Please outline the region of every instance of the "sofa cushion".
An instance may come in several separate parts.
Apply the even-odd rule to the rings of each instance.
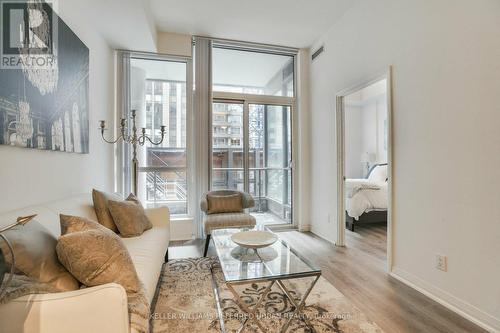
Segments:
[[[118,229],[122,237],[133,237],[141,235],[144,231],[152,228],[152,224],[147,216],[141,203],[133,194],[130,194],[126,201],[120,201],[108,200],[108,206],[109,210]]]
[[[227,213],[236,212],[243,212],[243,207],[242,196],[238,193],[234,193],[236,194],[225,195],[207,194],[208,207],[207,214]]]
[[[122,240],[130,254],[138,275],[145,288],[147,298],[151,303],[153,299],[161,272],[162,266],[164,262],[165,253],[168,247],[170,237],[169,233],[169,229],[167,225],[165,227],[155,226],[152,229],[145,231],[140,237],[122,238]]]
[[[243,213],[225,213],[221,214],[216,214],[206,215],[204,222],[205,233],[210,234],[212,230],[216,229],[229,228],[247,227],[251,227],[255,226],[256,222],[255,218],[249,214]]]
[[[109,210],[108,201],[113,200],[118,201],[123,199],[115,194],[107,193],[93,189],[92,192],[92,197],[94,205],[95,212],[99,223],[102,225],[115,232],[115,233],[119,231],[115,224],[111,214]]]
[[[60,237],[56,248],[58,257],[61,262],[71,273],[75,277],[86,286],[95,286],[113,282],[120,284],[125,288],[127,292],[138,292],[140,289],[139,279],[130,256],[120,237],[110,230],[89,229],[65,234]]]
[[[3,233],[12,245],[15,256],[15,268],[27,276],[51,285],[61,291],[66,291],[77,290],[79,287],[79,283],[65,268],[58,260],[56,249],[57,240],[54,235],[39,223],[35,221],[32,221],[23,226],[18,226]],[[10,250],[6,243],[1,241],[0,246],[8,264],[12,264],[11,259]]]

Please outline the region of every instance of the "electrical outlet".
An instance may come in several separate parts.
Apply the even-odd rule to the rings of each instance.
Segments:
[[[447,270],[447,258],[446,256],[437,254],[436,257],[436,269],[446,272]]]

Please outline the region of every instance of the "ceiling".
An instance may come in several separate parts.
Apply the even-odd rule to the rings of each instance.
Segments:
[[[259,0],[246,1],[226,0],[149,0],[150,9],[158,31],[162,31],[231,39],[296,47],[308,47],[342,16],[345,12],[355,5],[359,0]]]
[[[107,42],[113,49],[124,49],[144,51],[156,51],[156,29],[154,20],[149,10],[149,3],[145,0],[62,0],[57,2],[57,11],[63,20],[74,30],[73,26],[77,26],[85,27],[91,25]],[[85,31],[77,32],[78,33],[85,33]]]
[[[254,0],[250,1],[224,0],[59,0],[59,12],[67,22],[78,21],[83,26],[91,24],[96,28],[112,48],[156,52],[156,35],[157,31],[231,39],[295,47],[308,47],[360,0]]]

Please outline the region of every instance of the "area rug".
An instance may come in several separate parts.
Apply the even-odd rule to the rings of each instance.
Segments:
[[[220,332],[220,325],[215,301],[210,267],[213,265],[216,278],[219,288],[226,332],[236,332],[247,317],[234,300],[233,296],[225,286],[223,274],[216,258],[191,258],[170,261],[164,265],[155,306],[151,314],[151,322],[152,332],[158,333],[209,332]],[[309,320],[314,329],[306,325],[301,316],[295,316],[286,332],[296,332],[379,333],[384,332],[353,305],[334,287],[321,276],[308,298],[303,313]],[[254,320],[258,320],[267,332],[279,332],[283,324],[290,317],[295,308],[277,285],[271,289],[245,328],[244,332],[261,332]],[[268,285],[262,282],[245,285],[237,289],[247,306],[252,308]],[[298,280],[286,280],[286,285],[289,290],[293,290],[292,295],[297,301],[312,281],[312,278],[303,278]]]

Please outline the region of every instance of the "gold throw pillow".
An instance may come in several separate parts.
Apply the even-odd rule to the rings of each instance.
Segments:
[[[56,248],[58,257],[60,261],[68,270],[73,275],[82,283],[87,286],[95,286],[113,282],[120,284],[129,292],[135,292],[139,291],[140,283],[134,266],[131,258],[127,250],[119,236],[109,230],[90,229],[90,230],[79,231],[66,234],[60,237]]]
[[[99,223],[102,225],[115,232],[119,232],[118,231],[117,227],[114,222],[108,207],[108,200],[122,200],[122,198],[115,194],[107,193],[93,189],[92,194],[94,209]]]
[[[239,212],[243,212],[243,204],[241,194],[221,195],[207,194],[208,207],[207,214],[228,213]]]
[[[122,237],[132,237],[141,235],[144,231],[152,228],[152,224],[148,218],[142,205],[138,199],[132,194],[130,194],[126,201],[116,201],[110,200],[108,203],[109,209],[115,223]]]
[[[107,228],[96,222],[92,220],[82,217],[60,214],[60,220],[61,236],[66,234],[80,231],[93,230],[97,229],[98,230],[107,230]]]
[[[56,249],[57,240],[46,228],[36,221],[32,221],[23,226],[18,226],[5,232],[4,235],[11,242],[15,256],[15,269],[32,278],[36,279],[41,282],[49,284],[61,291],[69,291],[79,289],[79,283],[65,268],[58,260]],[[10,250],[4,241],[0,241],[0,247],[4,254],[7,264],[12,265]]]

